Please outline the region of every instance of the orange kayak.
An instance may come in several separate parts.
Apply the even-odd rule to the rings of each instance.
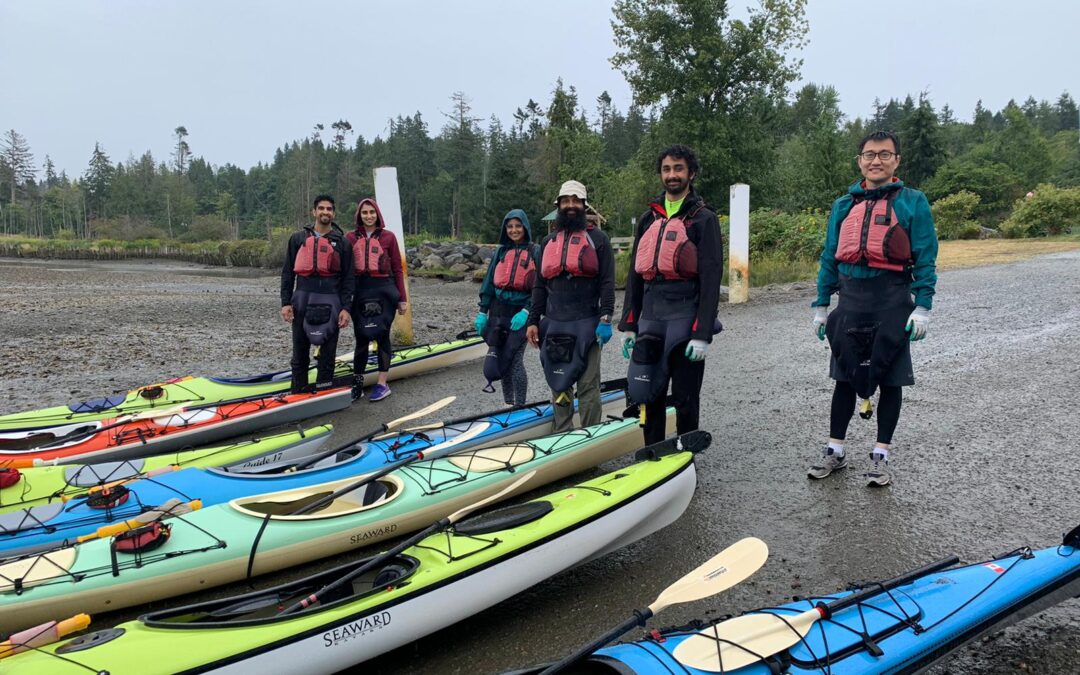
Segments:
[[[309,394],[278,394],[250,397],[208,404],[155,409],[106,419],[24,431],[0,433],[0,468],[17,468],[37,465],[118,461],[166,453],[196,447],[223,439],[330,413],[346,408],[351,402],[350,388],[338,388]]]

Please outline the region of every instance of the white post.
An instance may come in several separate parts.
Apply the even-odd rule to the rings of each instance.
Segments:
[[[376,198],[387,229],[393,233],[397,240],[401,256],[405,289],[409,297],[405,315],[396,315],[393,326],[393,344],[413,345],[412,312],[411,292],[409,288],[405,244],[399,190],[396,167],[375,167],[374,172],[374,181]]]
[[[743,303],[748,301],[749,291],[749,228],[750,186],[740,183],[730,186],[730,216],[729,239],[729,303]]]

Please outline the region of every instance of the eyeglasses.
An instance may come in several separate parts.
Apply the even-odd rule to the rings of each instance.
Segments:
[[[898,154],[890,151],[881,151],[879,152],[867,151],[859,154],[856,158],[868,162],[872,162],[876,157],[884,161],[888,161]]]

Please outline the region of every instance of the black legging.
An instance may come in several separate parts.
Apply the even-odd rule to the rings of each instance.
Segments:
[[[898,423],[902,402],[902,387],[881,385],[877,411],[877,443],[891,444],[893,434]],[[847,381],[837,381],[832,397],[830,421],[830,437],[840,440],[845,439],[848,426],[855,410],[857,396],[854,387]]]
[[[376,338],[377,344],[378,371],[383,372],[389,371],[393,351],[389,331]],[[366,372],[370,339],[360,335],[356,335],[356,343],[353,362],[354,374],[361,375]]]

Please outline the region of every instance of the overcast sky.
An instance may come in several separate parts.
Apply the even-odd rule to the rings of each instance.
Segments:
[[[497,116],[505,122],[531,98],[546,105],[557,78],[577,87],[582,104],[592,113],[596,96],[607,89],[621,111],[630,104],[630,89],[608,61],[613,52],[610,2],[597,0],[402,0],[378,2],[253,0],[0,0],[0,130],[14,129],[26,137],[39,167],[47,154],[73,177],[84,172],[96,140],[115,162],[151,150],[158,161],[168,159],[174,127],[186,125],[192,150],[217,166],[229,162],[244,168],[271,160],[276,147],[308,135],[315,124],[345,119],[367,138],[386,134],[388,118],[420,111],[434,134],[442,126],[452,92],[465,91],[477,117]],[[1030,95],[1053,102],[1064,90],[1080,99],[1080,0],[909,0],[903,3],[855,3],[838,0],[809,0],[810,43],[803,53],[803,81],[835,85],[848,116],[868,116],[874,99],[927,91],[936,109],[946,103],[967,120],[978,98],[993,111]],[[742,14],[751,0],[735,0],[730,5]]]

